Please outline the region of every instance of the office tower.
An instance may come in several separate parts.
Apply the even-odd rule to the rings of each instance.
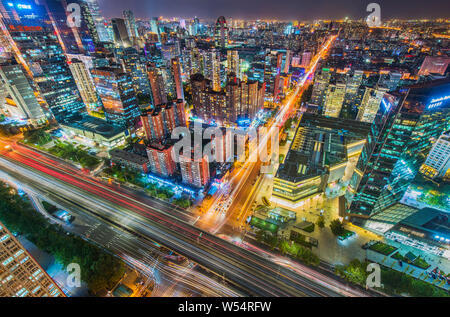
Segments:
[[[1,0],[1,7],[3,30],[15,48],[15,56],[30,77],[37,84],[39,96],[45,100],[49,108],[57,120],[61,121],[74,114],[87,111],[83,103],[65,58],[64,53],[52,26],[45,21],[50,21],[45,7],[38,5],[31,1],[21,1],[20,8],[16,1],[7,1]]]
[[[164,81],[161,69],[157,67],[154,63],[149,63],[147,66],[147,72],[148,78],[152,92],[154,103],[155,105],[164,104],[167,102],[167,97],[165,92],[166,90]]]
[[[203,158],[199,159],[192,158],[191,156],[180,156],[180,167],[182,178],[183,183],[191,185],[195,187],[200,188],[204,186],[209,182],[210,178],[208,157],[205,155]]]
[[[155,17],[150,20],[151,31],[152,33],[157,34],[158,38],[158,42],[160,42],[161,41],[158,19],[159,18]]]
[[[173,176],[176,170],[177,166],[173,159],[172,150],[173,152],[173,146],[168,144],[163,144],[156,142],[152,142],[147,148],[147,152],[150,164],[150,169],[152,173],[167,177]]]
[[[324,106],[325,97],[331,77],[331,73],[330,69],[326,68],[323,68],[316,76],[313,87],[313,90],[311,99],[311,103],[320,107]]]
[[[382,104],[372,124],[370,133],[357,165],[351,184],[355,194],[353,198],[348,212],[355,217],[367,218],[400,201],[428,155],[432,145],[432,141],[438,138],[446,127],[449,114],[450,98],[445,99],[450,89],[450,81],[437,81],[409,87],[385,96],[382,100]]]
[[[37,124],[45,122],[46,118],[42,109],[34,93],[34,92],[20,66],[20,65],[0,65],[0,84],[5,90],[6,104],[6,109],[11,117],[29,120],[31,124]]]
[[[77,59],[72,59],[69,65],[71,71],[83,101],[86,106],[89,113],[93,111],[97,112],[101,110],[102,106],[101,102],[98,97],[96,90],[91,77],[90,73],[83,62]]]
[[[343,105],[341,111],[340,117],[344,119],[356,119],[361,103],[362,98],[365,90],[361,87],[364,76],[364,72],[360,70],[355,70],[351,76],[347,77],[346,91]]]
[[[345,96],[346,84],[342,81],[340,81],[329,85],[327,90],[325,103],[323,111],[323,115],[331,117],[338,118],[341,112]]]
[[[121,56],[121,60],[126,73],[130,74],[132,78],[133,87],[138,95],[148,96],[152,97],[151,89],[146,70],[144,58],[142,58],[137,50],[132,47],[123,49]]]
[[[114,42],[119,46],[125,47],[130,47],[131,45],[130,37],[129,37],[127,28],[125,22],[125,20],[120,18],[113,18],[112,20],[111,18],[111,22],[114,38]]]
[[[420,169],[421,173],[433,179],[442,178],[446,179],[450,179],[450,131],[446,131],[446,132],[442,134],[433,146],[425,162]]]
[[[215,27],[215,37],[214,35],[215,41],[215,46],[217,47],[226,48],[228,45],[228,28],[227,23],[224,16],[220,16],[217,21]]]
[[[444,75],[450,63],[450,57],[442,56],[426,56],[421,67],[418,74],[421,76],[431,75],[430,74]]]
[[[123,11],[123,16],[128,33],[130,39],[135,39],[139,38],[138,30],[133,12],[130,10],[127,10]]]
[[[181,67],[180,62],[178,57],[171,59],[171,66],[173,79],[174,79],[176,94],[177,99],[184,100],[184,92],[182,80],[181,75]]]
[[[227,75],[230,76],[230,74],[235,74],[233,75],[239,78],[240,78],[240,63],[238,51],[234,50],[228,50],[227,53]]]
[[[372,123],[380,107],[381,102],[385,93],[389,90],[386,88],[382,88],[378,87],[374,89],[372,88],[366,87],[365,93],[363,97],[359,111],[356,119],[363,122]]]
[[[99,7],[98,2],[97,0],[84,0],[91,15],[92,20],[95,27],[98,38],[100,42],[112,42],[113,40],[105,24],[105,19],[101,16]]]
[[[205,56],[205,72],[204,76],[212,82],[212,89],[215,91],[220,91],[221,89],[220,59],[219,52],[214,49],[210,49]]]
[[[102,101],[106,119],[109,123],[124,127],[131,128],[135,125],[136,121],[140,114],[135,93],[132,84],[132,80],[130,75],[121,71],[121,69],[108,67],[104,67],[102,68],[96,68],[91,71],[95,86]]]
[[[65,297],[64,293],[43,269],[33,258],[8,229],[0,222],[0,297]]]

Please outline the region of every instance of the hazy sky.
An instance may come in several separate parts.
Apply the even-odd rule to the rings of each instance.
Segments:
[[[382,19],[391,17],[408,18],[435,18],[439,17],[450,18],[450,1],[446,0],[373,0],[369,1],[361,0],[98,0],[104,16],[108,18],[121,16],[124,9],[132,9],[137,17],[143,18],[156,16],[175,17],[183,17],[216,18],[221,15],[236,18],[269,18],[292,19],[339,18],[343,18],[347,16],[351,18],[359,18],[367,16],[366,7],[370,2],[380,3]]]

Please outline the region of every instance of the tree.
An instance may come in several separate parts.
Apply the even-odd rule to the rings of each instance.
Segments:
[[[323,229],[325,226],[325,220],[323,216],[324,215],[320,215],[318,218],[317,223],[315,224],[317,224],[319,228]]]
[[[344,227],[342,223],[339,219],[334,219],[336,220],[331,221],[330,226],[330,228],[333,234],[336,236],[342,235],[345,231]]]

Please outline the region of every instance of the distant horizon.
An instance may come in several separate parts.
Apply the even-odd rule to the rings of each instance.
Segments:
[[[221,16],[238,20],[275,20],[286,21],[299,20],[303,21],[322,20],[341,20],[347,17],[352,20],[364,19],[369,14],[365,9],[370,2],[380,3],[382,21],[395,19],[404,20],[412,20],[427,19],[431,20],[442,19],[449,19],[448,12],[450,12],[450,0],[445,3],[441,0],[428,0],[425,5],[424,0],[400,0],[392,1],[382,0],[362,1],[356,4],[351,0],[340,0],[336,1],[324,0],[230,0],[225,1],[209,0],[129,0],[125,2],[121,0],[98,0],[102,15],[108,19],[122,16],[124,10],[132,10],[136,18],[143,19],[162,16],[168,18],[190,19],[197,17],[202,20],[213,21]],[[443,12],[448,15],[442,17]]]

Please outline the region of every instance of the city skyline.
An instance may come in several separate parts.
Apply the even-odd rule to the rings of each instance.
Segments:
[[[425,7],[422,0],[409,0],[392,1],[386,0],[357,2],[350,0],[335,1],[329,0],[300,0],[296,1],[286,0],[281,0],[274,3],[269,0],[247,0],[243,1],[235,0],[222,1],[194,0],[190,1],[180,0],[174,0],[169,3],[163,0],[130,0],[125,3],[119,0],[99,0],[99,5],[105,17],[111,18],[121,16],[124,10],[131,10],[135,12],[137,18],[148,18],[160,16],[169,17],[192,18],[197,17],[210,20],[222,15],[236,19],[253,19],[305,20],[309,21],[317,19],[343,19],[347,17],[354,19],[364,19],[368,14],[365,9],[372,2],[378,3],[381,8],[382,19],[427,19],[446,18],[445,12],[450,12],[450,3],[437,0],[430,0]]]

